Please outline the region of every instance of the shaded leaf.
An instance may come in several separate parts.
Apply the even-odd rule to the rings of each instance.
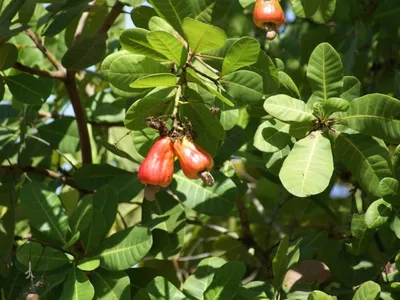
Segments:
[[[377,199],[379,200],[374,201],[368,208],[365,214],[365,222],[368,228],[373,229],[375,229],[379,227],[388,221],[392,214],[392,204],[388,203],[382,199]]]
[[[154,300],[161,299],[181,300],[186,299],[183,293],[179,291],[180,290],[176,287],[166,279],[164,277],[158,276],[157,276],[149,283],[146,289],[150,295],[150,299]]]

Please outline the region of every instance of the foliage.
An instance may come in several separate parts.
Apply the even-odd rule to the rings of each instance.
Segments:
[[[274,41],[267,41],[264,31],[252,23],[254,0],[117,0],[78,1],[2,0],[0,6],[0,299],[21,299],[36,293],[43,299],[303,299],[399,299],[400,179],[400,44],[398,0],[281,0],[287,19]],[[173,180],[167,188],[156,188],[139,184],[137,171],[160,133],[149,125],[148,116],[174,129],[185,122],[196,134],[195,143],[214,157],[213,182],[187,178],[175,160]],[[135,26],[128,29],[124,17],[131,18]]]

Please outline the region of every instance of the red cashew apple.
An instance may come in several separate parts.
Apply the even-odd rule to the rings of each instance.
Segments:
[[[181,168],[183,172],[188,178],[193,179],[198,179],[203,171],[208,171],[212,169],[214,164],[213,158],[204,150],[187,137],[177,140],[173,145],[174,151],[179,160]]]
[[[157,140],[150,150],[140,167],[138,173],[139,182],[143,184],[147,184],[157,186],[165,187],[169,185],[172,180],[174,169],[174,158],[175,156],[173,148],[171,139],[168,137],[163,137]]]
[[[285,18],[284,13],[280,5],[278,0],[256,0],[253,16],[253,21],[256,26],[263,29],[267,30],[267,39],[272,40],[276,37],[277,32],[276,32],[279,27],[285,22]]]

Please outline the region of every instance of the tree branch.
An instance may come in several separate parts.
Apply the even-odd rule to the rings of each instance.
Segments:
[[[36,46],[47,58],[58,71],[63,72],[65,78],[66,74],[66,71],[64,67],[62,65],[55,57],[52,53],[48,52],[46,48],[39,40],[39,39],[34,32],[29,29],[25,31],[25,34],[28,35],[35,44]]]
[[[76,120],[77,122],[80,141],[82,160],[83,165],[92,163],[92,157],[90,140],[88,130],[86,118],[84,109],[78,92],[76,80],[74,71],[68,71],[64,83],[70,98],[70,101],[74,111]]]
[[[85,11],[82,15],[78,23],[73,39],[73,43],[78,39],[79,39],[82,33],[88,18],[90,13],[89,11]],[[95,5],[96,1],[97,0],[94,0],[89,3],[89,9],[93,6]]]
[[[38,75],[38,76],[51,78],[60,80],[64,80],[65,76],[64,72],[56,71],[49,71],[31,68],[22,64],[18,62],[16,62],[13,67],[18,70],[20,71],[34,75]]]
[[[117,18],[123,10],[124,5],[121,2],[117,1],[116,1],[115,5],[114,5],[109,13],[105,19],[102,25],[98,30],[97,33],[106,33],[111,27]]]
[[[80,189],[76,184],[74,178],[69,176],[64,176],[54,171],[42,168],[38,168],[30,166],[14,165],[0,165],[0,172],[25,172],[37,174],[42,175],[40,176],[56,179],[61,179],[61,181],[65,184],[74,188],[80,191],[82,191],[87,193],[90,191]]]

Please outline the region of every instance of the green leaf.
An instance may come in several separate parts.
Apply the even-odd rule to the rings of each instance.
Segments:
[[[148,29],[148,25],[151,18],[157,15],[156,11],[151,7],[147,6],[140,6],[138,7],[134,7],[136,8],[131,11],[131,18],[133,22],[136,27]]]
[[[131,55],[131,53],[125,50],[120,50],[122,51],[119,51],[112,53],[106,57],[103,61],[101,65],[101,71],[103,75],[106,80],[109,80],[109,74],[111,65],[118,57],[126,55]]]
[[[180,109],[183,116],[187,116],[194,126],[196,131],[202,134],[208,134],[219,140],[224,140],[226,137],[225,131],[220,122],[211,112],[209,108],[205,104],[192,101],[189,101],[188,104],[181,105]],[[200,135],[199,139],[203,137]]]
[[[379,190],[382,197],[389,196],[396,196],[398,195],[399,187],[399,183],[396,179],[388,177],[386,177],[381,180],[379,184]]]
[[[251,71],[245,70],[240,70],[224,76],[221,78],[220,82],[226,90],[227,93],[240,104],[244,104],[255,105],[259,103],[263,100],[263,80],[261,76]]]
[[[147,39],[147,34],[151,33],[149,31],[141,28],[131,28],[123,31],[120,37],[120,42],[122,47],[126,50],[134,54],[139,54],[144,55],[149,58],[159,61],[165,61],[166,57],[160,53],[156,51]]]
[[[400,143],[400,120],[397,119],[400,113],[400,100],[381,94],[369,94],[351,101],[349,110],[339,116],[339,123],[365,134],[372,135],[387,141],[394,143]]]
[[[91,281],[94,287],[96,299],[103,300],[131,300],[130,289],[130,278],[123,272],[115,272],[97,271],[92,274]]]
[[[287,94],[288,95],[297,99],[301,98],[301,97],[300,93],[296,85],[289,75],[282,71],[277,72],[279,76],[280,86],[278,92],[279,93]]]
[[[279,88],[280,82],[280,76],[278,75],[278,71],[271,59],[264,51],[260,50],[257,61],[253,64],[245,68],[260,75],[263,80],[263,94],[271,94],[275,92]]]
[[[289,129],[290,125],[282,122],[278,120],[267,120],[260,125],[257,130],[254,137],[254,141],[253,145],[259,150],[263,152],[276,152],[286,147],[290,141]]]
[[[274,277],[273,281],[273,285],[276,291],[280,290],[281,289],[283,280],[287,270],[289,261],[288,258],[287,253],[289,245],[289,238],[287,235],[282,238],[278,247],[275,255],[272,262],[272,266]]]
[[[38,79],[30,75],[24,73],[13,76],[5,77],[6,83],[9,88],[11,93],[18,101],[22,103],[36,105],[40,105],[50,96],[51,92],[52,84],[50,87],[47,83],[49,79],[43,78]]]
[[[95,291],[92,285],[87,277],[84,272],[74,267],[72,267],[71,271],[69,271],[67,278],[63,285],[63,290],[59,300],[79,300],[84,299],[86,300],[93,299]]]
[[[365,214],[365,222],[369,229],[375,229],[386,223],[388,221],[392,214],[392,205],[382,199],[377,199],[379,200],[374,201],[368,208]]]
[[[323,24],[329,21],[332,17],[335,11],[336,4],[336,0],[327,0],[323,1],[317,0],[307,0],[306,4],[304,6],[304,11],[307,18],[309,18],[316,23],[321,24]]]
[[[87,254],[89,252],[93,249],[100,243],[111,227],[115,220],[117,212],[118,199],[118,195],[116,190],[113,185],[110,184],[99,188],[93,196],[93,201],[92,217],[89,224],[86,228],[82,233],[81,240]]]
[[[192,275],[188,277],[184,283],[183,290],[188,299],[195,300],[203,300],[203,294],[211,283],[214,277],[217,270],[226,263],[223,259],[216,257],[210,257],[212,258],[203,259],[198,265],[196,271]]]
[[[12,67],[17,60],[18,56],[18,52],[17,48],[14,44],[6,43],[0,47],[0,70],[5,70]]]
[[[61,62],[64,67],[69,69],[76,70],[80,70],[85,69],[103,60],[106,54],[106,39],[104,35],[100,34],[86,39],[81,40],[77,40],[67,51],[62,58]]]
[[[234,3],[229,0],[207,0],[205,1],[193,1],[194,11],[195,9],[194,15],[194,19],[198,20],[202,22],[216,25],[220,27],[226,24],[228,20],[226,18],[230,11],[230,10]]]
[[[309,294],[307,299],[310,300],[332,300],[332,297],[331,297],[325,293],[321,291],[314,291]]]
[[[269,300],[269,299],[265,293],[266,292],[259,292],[261,293],[254,292],[248,289],[241,286],[240,286],[237,291],[236,296],[234,299],[235,300]]]
[[[100,259],[102,268],[112,271],[124,270],[133,266],[147,254],[153,244],[152,236],[149,229],[141,226],[135,226],[115,233],[109,238],[105,239],[99,246],[98,256]]]
[[[158,15],[167,21],[182,35],[184,34],[183,25],[184,18],[193,16],[193,1],[189,0],[150,0],[149,2],[153,8],[154,8]]]
[[[232,261],[226,263],[219,268],[215,273],[214,277],[211,283],[208,287],[204,294],[204,300],[228,299],[232,299],[236,293],[237,289],[239,288],[240,282],[245,273],[246,269],[243,262],[236,261]]]
[[[84,231],[87,227],[92,219],[93,209],[93,195],[89,194],[90,195],[86,195],[82,198],[80,200],[71,215],[69,219],[69,222],[71,230],[74,233],[79,231],[80,232]]]
[[[183,293],[176,287],[166,279],[164,277],[158,276],[157,276],[149,283],[146,289],[149,294],[150,298],[150,299],[155,300],[162,299],[181,300],[186,299]]]
[[[330,141],[321,134],[320,130],[312,133],[308,136],[296,142],[292,150],[284,162],[279,175],[283,185],[290,193],[298,197],[306,197],[321,193],[328,187],[333,171],[333,159]]]
[[[97,258],[93,258],[89,257],[81,260],[77,262],[77,268],[83,271],[92,271],[96,269],[100,266],[100,260]]]
[[[7,262],[11,254],[12,248],[14,244],[14,232],[16,223],[15,206],[15,196],[13,188],[9,185],[3,185],[0,187],[1,195],[6,197],[0,203],[0,239],[1,243],[0,252],[0,274],[7,266]],[[5,193],[2,192],[4,188]],[[4,209],[6,211],[4,214]]]
[[[74,19],[80,15],[87,5],[86,1],[81,2],[76,2],[71,5],[66,5],[62,7],[54,13],[50,15],[50,17],[44,27],[41,35],[49,37],[52,37],[56,35],[66,28],[69,24],[73,22]]]
[[[307,76],[313,91],[314,100],[318,102],[324,102],[333,97],[339,97],[343,86],[343,68],[341,59],[339,55],[331,45],[327,43],[322,43],[315,48],[310,58],[307,70]]]
[[[364,190],[368,193],[379,197],[379,181],[386,177],[393,177],[393,173],[387,148],[383,142],[383,141],[361,134],[354,134],[340,133],[334,143],[334,152],[335,158],[340,159],[344,165],[348,168]]]
[[[169,33],[174,36],[176,35],[176,31],[174,29],[168,22],[161,18],[157,16],[153,16],[148,22],[148,26],[151,31],[161,31]]]
[[[31,226],[33,226],[42,233],[51,238],[61,242],[62,244],[66,244],[66,235],[69,230],[67,214],[60,200],[56,194],[48,190],[44,185],[37,183],[27,183],[21,188],[20,197],[21,204],[30,222]]]
[[[160,74],[153,74],[141,77],[137,79],[132,83],[130,85],[131,88],[144,88],[163,87],[171,87],[175,86],[177,82],[177,78],[174,74],[166,73],[162,73]]]
[[[274,117],[283,121],[303,122],[307,121],[311,121],[315,118],[313,114],[311,109],[302,101],[291,97],[286,95],[278,95],[272,96],[265,100],[264,104],[264,108],[268,113]]]
[[[117,147],[116,145],[112,144],[100,139],[99,139],[96,141],[106,149],[111,152],[115,155],[129,160],[134,163],[138,163],[137,162],[131,155],[124,151],[118,148]]]
[[[220,100],[226,104],[231,107],[235,107],[234,103],[227,98],[223,95],[215,88],[205,83],[205,80],[200,78],[197,75],[194,70],[190,69],[187,69],[188,81],[193,82],[204,88],[214,95]]]
[[[346,100],[339,98],[330,98],[322,105],[326,118],[328,118],[332,113],[339,112],[344,112],[350,107],[350,103]]]
[[[259,55],[260,49],[260,45],[256,39],[249,37],[242,37],[233,44],[229,49],[223,61],[222,70],[222,74],[228,74],[246,66],[249,66],[257,62]]]
[[[28,269],[30,262],[33,270],[40,272],[47,271],[52,271],[60,268],[71,262],[70,261],[67,256],[62,252],[54,249],[50,247],[44,247],[38,243],[30,242],[26,242],[22,247],[17,250],[16,255],[17,261]]]
[[[347,250],[354,255],[360,255],[364,253],[367,249],[374,235],[374,230],[368,228],[365,222],[365,215],[354,214],[351,223],[351,232],[353,240],[350,244],[346,244]]]
[[[163,31],[155,31],[147,34],[146,38],[150,44],[153,48],[155,50],[160,53],[166,57],[170,60],[175,62],[179,66],[183,66],[186,62],[188,53],[186,49],[182,43],[175,37],[171,34],[167,32]]]
[[[220,48],[225,44],[227,37],[224,31],[217,27],[189,18],[185,18],[183,22],[183,29],[185,37],[189,44],[192,55],[215,49]]]
[[[297,139],[301,139],[310,134],[314,127],[313,122],[309,121],[304,121],[306,122],[289,122],[290,125],[289,134],[293,137]]]
[[[131,173],[119,168],[106,164],[95,164],[93,165],[84,165],[74,173],[74,178],[76,183],[79,187],[84,189],[95,190],[106,184],[113,179],[118,176],[127,175]]]
[[[168,73],[168,68],[151,59],[146,57],[142,55],[132,54],[127,55],[122,55],[118,57],[112,62],[110,67],[108,73],[109,80],[112,86],[116,88],[125,92],[125,97],[137,97],[142,92],[148,92],[148,89],[140,90],[131,88],[129,85],[133,82],[140,77],[157,73]]]
[[[340,96],[340,98],[344,99],[350,102],[351,101],[361,96],[361,89],[362,91],[361,83],[356,77],[350,76],[344,76],[343,79],[344,80],[342,93]]]
[[[137,101],[127,110],[124,122],[126,128],[133,130],[140,130],[148,127],[146,123],[146,117],[151,116],[157,117],[158,116],[171,114],[173,109],[174,103],[173,98],[161,98],[149,96]]]
[[[351,299],[356,300],[375,300],[379,298],[379,295],[381,291],[381,287],[376,283],[372,281],[368,281],[364,283],[363,283],[356,292],[353,298]]]
[[[8,1],[8,4],[6,1],[3,5],[3,1],[0,2],[2,4],[0,7],[1,8],[5,4],[7,4],[3,10],[1,11],[0,22],[1,23],[5,21],[11,21],[21,8],[25,2],[27,0],[14,0],[12,1]]]
[[[77,123],[75,118],[69,117],[62,117],[64,118],[57,119],[50,123],[44,125],[38,128],[39,136],[48,142],[49,142],[54,149],[58,149],[63,153],[69,153],[73,154],[77,152],[79,148],[80,140]]]
[[[177,194],[182,204],[198,212],[212,216],[223,216],[229,214],[233,207],[235,198],[238,190],[232,180],[226,177],[221,172],[213,172],[212,175],[217,183],[212,187],[207,187],[200,179],[196,180],[190,180],[184,175],[181,170],[173,175],[177,183],[176,188]]]
[[[281,150],[278,151],[273,153],[264,153],[263,155],[263,159],[265,163],[266,168],[273,174],[277,177],[279,176],[279,173],[283,164],[283,162],[289,154],[290,152],[290,148],[291,147],[287,146]]]

